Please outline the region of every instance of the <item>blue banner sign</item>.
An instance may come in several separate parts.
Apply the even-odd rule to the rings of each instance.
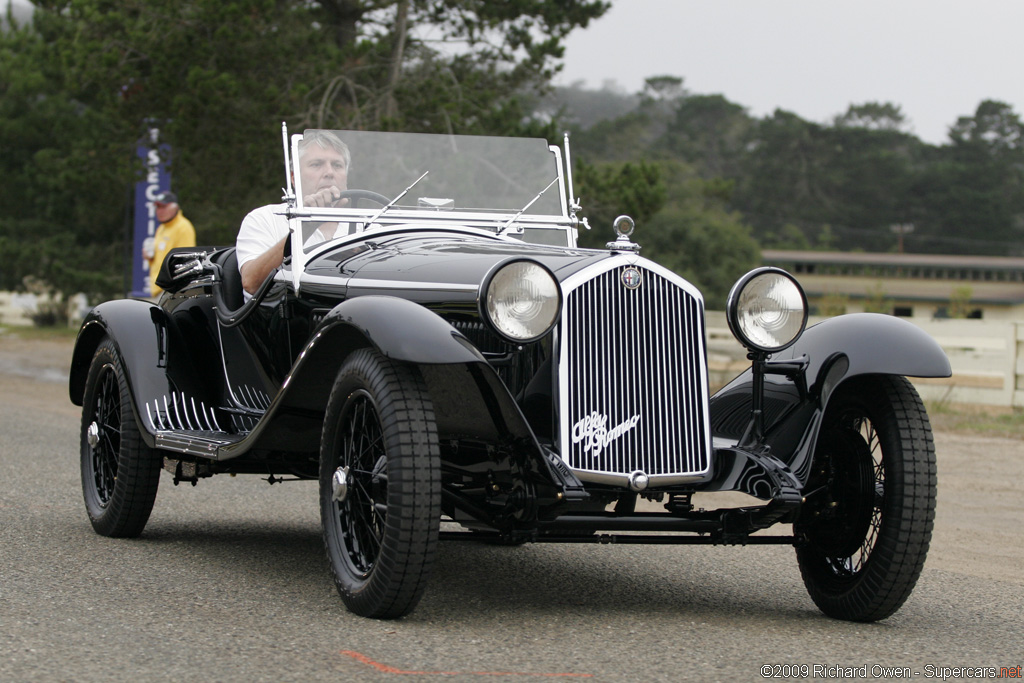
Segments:
[[[145,175],[135,185],[133,254],[132,258],[131,297],[149,297],[149,261],[143,257],[143,246],[146,240],[153,237],[159,225],[156,217],[155,198],[160,192],[171,190],[171,176],[166,166],[170,158],[170,146],[159,142],[159,128],[150,128],[147,137],[141,140],[137,148],[137,155],[145,162]]]

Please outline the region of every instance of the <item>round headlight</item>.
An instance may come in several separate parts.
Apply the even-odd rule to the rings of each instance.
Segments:
[[[528,261],[516,261],[505,265],[495,272],[486,285],[484,306],[487,318],[499,333],[515,342],[526,342],[534,340],[546,334],[556,322],[560,307],[560,290],[555,279],[548,270],[536,263]]]
[[[744,276],[734,286],[729,295],[727,306],[727,318],[731,331],[746,348],[767,353],[774,353],[782,350],[793,344],[803,331],[807,321],[807,302],[803,290],[793,277],[781,269],[767,267],[754,270]]]

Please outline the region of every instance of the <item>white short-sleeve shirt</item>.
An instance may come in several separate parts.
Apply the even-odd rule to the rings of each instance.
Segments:
[[[260,207],[250,212],[242,221],[236,241],[236,256],[239,272],[245,263],[258,257],[277,244],[289,234],[288,218],[283,214],[287,207],[286,203]],[[327,240],[318,228],[306,241],[304,246],[308,248]],[[248,301],[252,296],[243,290],[244,301]]]
[[[242,221],[236,241],[236,256],[239,269],[246,263],[260,256],[287,236],[289,232],[288,220],[282,213],[288,206],[284,204],[277,204],[260,207],[250,212]]]

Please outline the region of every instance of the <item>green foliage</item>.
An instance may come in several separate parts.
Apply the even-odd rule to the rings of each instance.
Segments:
[[[627,93],[624,89],[612,82],[606,83],[602,90],[592,90],[585,88],[582,81],[567,86],[554,88],[540,99],[536,106],[537,113],[547,117],[557,118],[579,130],[585,130],[602,121],[614,120],[634,110],[639,102],[639,96]]]
[[[733,184],[728,208],[738,211],[760,244],[776,248],[890,251],[897,249],[897,237],[889,230],[892,224],[914,224],[915,230],[903,240],[906,252],[1024,255],[1024,127],[1017,113],[1006,103],[983,101],[973,115],[960,117],[951,128],[949,145],[929,146],[909,133],[909,123],[898,105],[884,101],[851,105],[828,126],[810,122],[782,109],[762,118],[751,117],[744,108],[721,96],[687,93],[680,80],[658,76],[646,84],[632,110],[574,132],[575,148],[588,158],[624,162],[647,160],[686,162],[704,179],[721,178]]]
[[[892,314],[893,302],[888,296],[882,283],[878,282],[874,287],[866,292],[866,296],[864,302],[864,311],[872,313]]]
[[[1007,408],[977,404],[952,404],[945,400],[925,402],[933,428],[937,431],[952,432],[1024,440],[1024,410],[1017,408]]]
[[[672,207],[657,214],[635,239],[643,245],[643,255],[678,273],[692,283],[703,293],[707,307],[712,310],[724,310],[728,293],[737,278],[758,264],[760,252],[747,227],[741,223],[737,215],[720,209],[710,209],[699,204]]]
[[[949,317],[956,319],[966,319],[974,311],[971,305],[971,301],[973,294],[973,289],[969,286],[962,286],[954,289],[950,298],[949,311]]]
[[[685,277],[702,291],[709,308],[723,308],[729,290],[736,279],[758,263],[760,255],[757,245],[738,215],[725,209],[731,190],[731,183],[718,180],[702,180],[688,165],[675,163],[641,163],[608,163],[593,165],[578,161],[574,177],[587,216],[593,229],[580,235],[581,246],[601,247],[616,237],[610,227],[616,215],[625,213],[635,219],[637,227],[632,239],[642,246],[642,254]]]
[[[644,162],[619,164],[613,163],[590,164],[582,160],[577,162],[573,178],[576,192],[584,207],[583,215],[587,217],[592,230],[580,232],[580,246],[602,247],[615,236],[611,228],[614,220],[618,215],[627,214],[639,224],[646,222],[663,207],[666,200],[666,189],[659,166]]]
[[[766,233],[762,239],[763,244],[768,248],[774,249],[793,250],[809,250],[811,245],[806,235],[796,226],[790,223],[787,223],[780,227],[778,233]]]
[[[859,105],[851,104],[844,114],[836,117],[834,122],[836,128],[862,128],[870,130],[893,131],[902,131],[905,127],[907,122],[900,107],[892,103],[869,102]]]
[[[680,99],[675,108],[673,121],[664,134],[664,145],[676,155],[696,168],[704,178],[722,177],[737,178],[740,174],[746,146],[755,124],[743,108],[720,95],[692,95]]]
[[[633,215],[645,251],[717,291],[715,268],[727,273],[756,258],[755,242],[778,248],[890,251],[897,247],[890,225],[913,223],[904,248],[910,252],[1024,255],[1024,124],[1008,104],[987,100],[951,126],[948,145],[928,146],[913,136],[899,106],[885,101],[853,104],[829,124],[812,123],[782,109],[759,119],[723,96],[691,93],[677,75],[650,77],[641,92],[629,95],[609,91],[595,100],[574,86],[574,101],[545,98],[567,35],[608,10],[603,0],[132,0],[37,0],[36,26],[0,35],[0,287],[22,288],[25,275],[38,275],[60,292],[86,291],[93,300],[122,291],[131,185],[140,171],[133,148],[151,120],[173,148],[173,184],[202,244],[229,244],[248,209],[279,199],[283,176],[278,140],[282,120],[293,130],[318,127],[557,137],[559,115],[579,123],[572,136],[577,189],[594,230],[580,235],[585,245],[600,246],[614,237],[609,226],[619,213]],[[603,121],[578,114],[599,104],[609,113]],[[715,238],[723,255],[710,254]]]
[[[174,151],[169,167],[184,213],[194,222],[200,244],[232,243],[242,217],[254,207],[278,200],[284,176],[279,143],[282,120],[293,130],[315,127],[493,134],[552,134],[554,127],[531,119],[531,99],[548,87],[567,35],[608,10],[603,0],[462,0],[122,0],[36,0],[35,29],[0,33],[0,174],[0,287],[20,287],[25,275],[39,275],[61,292],[86,291],[93,300],[123,291],[130,187],[141,170],[133,149],[151,121]],[[447,40],[461,43],[454,55],[437,50]]]
[[[820,301],[818,308],[817,315],[828,317],[834,317],[846,314],[849,301],[848,295],[832,292],[824,295]]]

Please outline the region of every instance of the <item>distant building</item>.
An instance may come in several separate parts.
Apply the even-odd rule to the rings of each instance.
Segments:
[[[964,317],[997,320],[1024,320],[1024,258],[880,253],[853,253],[777,250],[763,250],[762,255],[763,264],[781,267],[796,276],[806,291],[813,314],[829,315],[869,310],[916,318]]]

